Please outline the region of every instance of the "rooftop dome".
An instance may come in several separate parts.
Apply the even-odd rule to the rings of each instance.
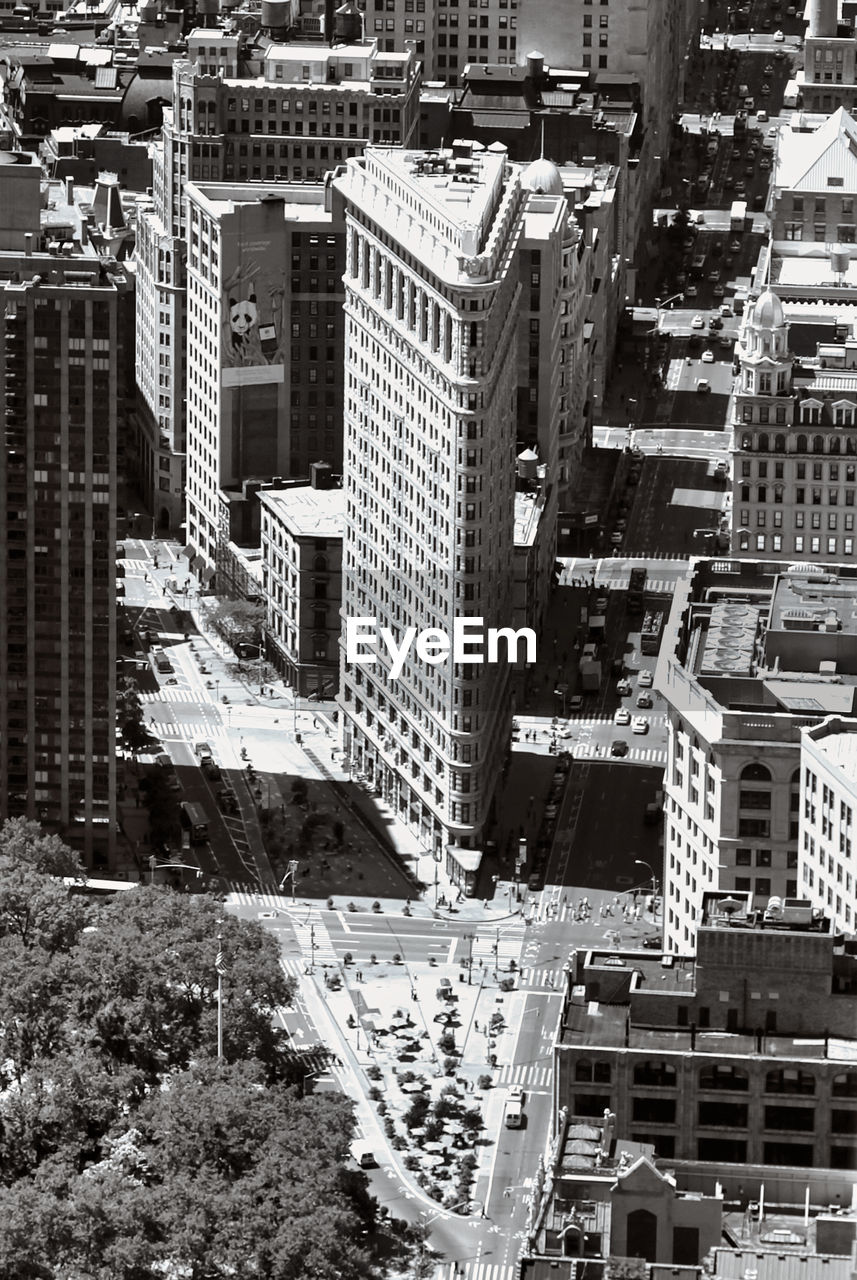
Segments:
[[[532,162],[522,173],[521,180],[524,188],[539,194],[563,195],[563,185],[560,171],[554,163],[543,157]]]
[[[779,328],[785,324],[785,317],[783,307],[779,299],[770,289],[766,289],[757,300],[753,309],[752,320],[753,324],[770,329]]]

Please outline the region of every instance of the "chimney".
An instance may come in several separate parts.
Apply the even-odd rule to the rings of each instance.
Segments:
[[[68,175],[65,179],[65,196],[67,204],[72,204],[74,200],[74,179]]]

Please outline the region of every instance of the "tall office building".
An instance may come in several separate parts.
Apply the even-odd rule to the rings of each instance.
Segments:
[[[126,354],[122,309],[129,285],[120,266],[106,267],[89,249],[66,256],[32,252],[39,235],[40,167],[36,157],[0,157],[0,186],[19,212],[14,235],[5,235],[0,257],[2,324],[0,331],[6,445],[0,457],[0,568],[4,606],[0,616],[0,815],[36,818],[80,848],[88,865],[109,864],[115,836],[115,733],[117,462],[124,389],[121,371]]]
[[[187,241],[186,183],[239,183],[248,199],[255,183],[260,198],[272,181],[321,183],[327,173],[372,142],[410,145],[416,137],[419,112],[419,67],[413,51],[380,52],[377,40],[362,38],[360,16],[345,5],[336,15],[328,2],[323,19],[306,5],[268,4],[262,14],[268,25],[250,33],[230,21],[192,31],[187,38],[187,59],[173,64],[173,108],[165,109],[162,137],[153,149],[153,190],[151,199],[138,201],[138,329],[137,376],[139,392],[136,446],[142,474],[161,527],[177,529],[184,520],[185,456],[194,444],[187,439]],[[199,543],[194,550],[207,559],[209,548]],[[259,21],[245,14],[243,26]]]
[[[189,225],[187,359],[187,542],[196,554],[191,567],[207,582],[217,573],[219,586],[229,590],[232,543],[260,546],[262,515],[257,502],[246,503],[247,486],[277,477],[309,477],[311,464],[324,460],[339,474],[342,467],[342,412],[344,223],[341,198],[328,185],[273,183],[256,189],[237,184],[189,182],[186,187]]]
[[[517,341],[520,286],[516,250],[524,226],[525,191],[502,146],[475,153],[465,143],[452,152],[424,153],[371,147],[336,183],[346,197],[346,309],[344,621],[368,616],[400,638],[408,625],[452,634],[455,619],[481,618],[485,628],[510,626],[515,470]],[[354,770],[368,777],[395,811],[433,848],[475,849],[484,833],[508,740],[511,714],[508,672],[501,644],[499,664],[427,663],[412,648],[396,678],[383,652],[376,665],[350,664],[344,649],[340,696],[346,745]]]

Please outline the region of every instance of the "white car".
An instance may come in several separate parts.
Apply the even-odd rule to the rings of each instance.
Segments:
[[[639,674],[638,685],[641,688],[651,688],[653,685],[653,675],[651,671],[647,670],[641,670]]]
[[[705,329],[705,320],[703,316],[698,314],[692,318],[691,325],[691,329]]]
[[[623,678],[617,682],[616,690],[617,694],[621,697],[630,695],[632,691],[631,683],[627,679]]]
[[[514,1085],[510,1087],[508,1095],[509,1100],[514,1100],[523,1103],[524,1101],[524,1092],[522,1086],[518,1085]]]
[[[774,32],[773,37],[774,41],[778,43],[783,43],[785,38],[782,31],[778,29]]]
[[[631,723],[631,716],[629,711],[623,707],[619,707],[614,714],[613,721],[615,725],[626,726]]]
[[[649,724],[645,717],[637,716],[633,718],[631,727],[634,734],[645,734],[648,732]]]
[[[709,349],[707,349],[702,352],[701,359],[702,363],[714,363],[715,359],[713,352]]]

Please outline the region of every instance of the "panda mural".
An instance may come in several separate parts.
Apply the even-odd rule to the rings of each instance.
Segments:
[[[282,335],[284,331],[282,309],[285,291],[283,279],[262,279],[258,261],[252,260],[243,264],[224,282],[222,300],[224,321],[223,326],[222,361],[225,368],[243,368],[280,364],[283,359]]]

